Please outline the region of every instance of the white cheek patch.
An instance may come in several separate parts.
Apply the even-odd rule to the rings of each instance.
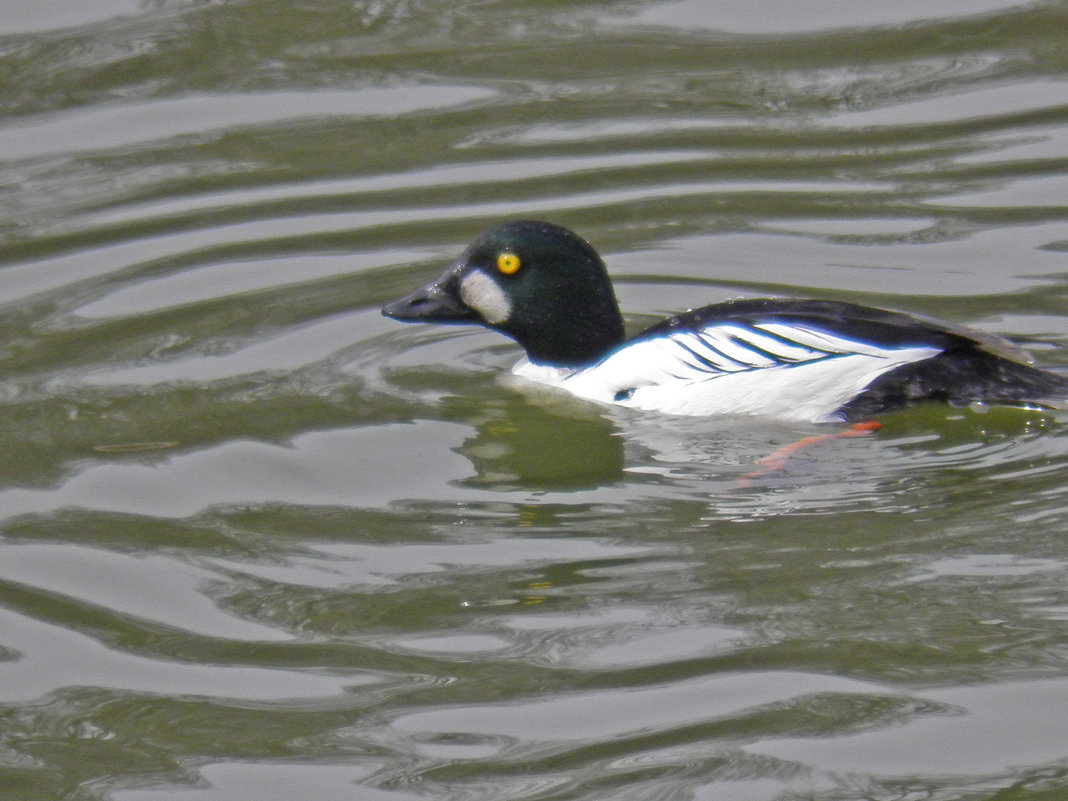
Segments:
[[[511,313],[511,304],[507,296],[494,280],[480,270],[473,270],[462,278],[460,285],[460,297],[465,304],[479,313],[488,324],[499,324],[508,320]]]

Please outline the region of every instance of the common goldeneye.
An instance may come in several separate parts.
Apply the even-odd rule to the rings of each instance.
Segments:
[[[1058,406],[1068,397],[1068,378],[1027,365],[1027,355],[1000,338],[900,313],[835,301],[780,299],[737,300],[708,306],[670,317],[628,339],[605,265],[591,245],[571,231],[547,222],[522,221],[500,224],[481,235],[437,280],[382,308],[383,315],[405,322],[479,323],[514,338],[527,353],[512,371],[520,376],[564,389],[576,396],[603,403],[683,415],[748,414],[811,422],[851,422],[925,401]]]

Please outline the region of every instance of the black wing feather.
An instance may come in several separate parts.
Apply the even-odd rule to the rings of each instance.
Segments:
[[[634,340],[649,338],[681,330],[698,330],[706,325],[720,323],[738,323],[749,327],[770,322],[801,325],[825,331],[834,335],[887,348],[897,348],[913,346],[929,346],[947,350],[964,345],[992,345],[996,339],[988,335],[907,314],[837,301],[780,299],[744,299],[706,306],[665,319],[637,335]]]

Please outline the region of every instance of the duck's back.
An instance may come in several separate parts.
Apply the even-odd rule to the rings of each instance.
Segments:
[[[557,383],[581,397],[643,409],[686,415],[751,414],[807,421],[855,420],[924,401],[1054,404],[1068,396],[1068,379],[1025,364],[1027,355],[1002,339],[901,313],[831,301],[759,299],[734,301],[701,308],[664,320],[632,338],[591,368],[561,377]]]

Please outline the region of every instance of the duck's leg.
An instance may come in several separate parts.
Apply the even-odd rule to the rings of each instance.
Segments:
[[[831,439],[848,437],[865,436],[881,428],[882,424],[873,420],[868,420],[855,423],[847,430],[834,433],[823,434],[806,437],[778,448],[770,454],[757,460],[755,469],[744,475],[737,482],[737,487],[746,487],[754,480],[769,473],[784,469],[788,459],[801,450],[813,444]]]

